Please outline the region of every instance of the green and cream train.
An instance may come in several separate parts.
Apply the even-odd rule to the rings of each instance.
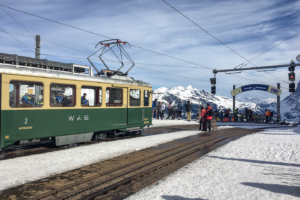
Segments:
[[[92,68],[88,66],[62,63],[39,59],[39,64],[36,59],[7,54],[0,54],[0,73],[1,95],[0,100],[1,110],[0,123],[1,128],[0,139],[0,149],[13,146],[18,145],[46,142],[52,142],[57,146],[88,141],[123,134],[139,134],[144,127],[152,124],[152,88],[150,84],[140,81],[136,81],[132,78],[125,76],[94,76]]]

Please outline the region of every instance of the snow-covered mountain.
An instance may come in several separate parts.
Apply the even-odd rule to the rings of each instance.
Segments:
[[[284,99],[281,102],[281,114],[282,118],[288,121],[300,122],[300,80],[297,85],[297,87],[295,93],[288,96]]]
[[[153,91],[153,100],[157,98],[159,102],[160,100],[168,105],[168,102],[177,103],[180,101],[182,101],[184,105],[189,99],[192,104],[192,116],[195,117],[199,109],[199,104],[205,105],[209,102],[214,110],[222,110],[230,108],[232,111],[233,103],[233,99],[223,96],[216,95],[212,95],[211,93],[204,90],[199,90],[190,86],[186,87],[179,86],[169,89],[165,87],[159,88]],[[245,108],[249,108],[258,113],[262,115],[265,111],[265,109],[272,110],[276,115],[276,99],[269,98],[269,99],[252,98],[250,97],[245,98],[237,97],[236,100],[236,106],[240,111],[244,111]]]

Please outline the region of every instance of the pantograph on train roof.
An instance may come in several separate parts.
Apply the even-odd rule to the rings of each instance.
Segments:
[[[110,76],[115,75],[123,76],[127,76],[129,72],[134,66],[135,64],[124,48],[123,46],[127,44],[130,46],[129,42],[122,41],[119,39],[109,39],[111,40],[106,40],[98,42],[95,47],[96,49],[98,45],[103,45],[103,46],[92,54],[87,58],[96,71],[97,71],[98,75],[106,75]],[[103,55],[110,51],[118,60],[119,63],[120,61],[121,66],[120,68],[116,70],[112,70],[108,67],[103,58]],[[107,69],[102,69],[100,73],[95,66],[89,58],[94,55],[99,52],[100,52],[99,56],[98,56],[101,61],[106,68]],[[120,71],[124,66],[123,58],[124,59],[125,58],[130,62],[131,66],[128,70],[124,73]],[[117,48],[118,53],[114,51],[114,47],[115,49]]]

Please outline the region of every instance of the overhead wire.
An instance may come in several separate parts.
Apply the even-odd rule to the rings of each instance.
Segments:
[[[204,69],[201,67],[197,67],[185,66],[169,65],[154,64],[146,63],[135,63],[138,64],[148,65],[159,66],[165,66],[176,67],[189,68]],[[77,49],[76,49],[63,45],[56,43],[52,41],[41,38],[42,41],[45,41],[56,45],[70,49],[76,51],[87,54],[88,55],[89,55],[91,54]],[[22,36],[27,37],[34,38],[36,37],[24,35],[21,34],[11,33],[10,34]],[[67,56],[58,56],[61,57],[69,57]],[[80,59],[85,59],[87,58],[78,58]],[[51,55],[49,54],[42,54],[45,55]],[[73,58],[77,58],[79,57],[70,57]],[[0,32],[4,32],[5,31],[0,31]],[[213,69],[211,68],[206,68],[209,69]],[[50,56],[54,56],[56,55],[52,55]],[[118,62],[117,60],[116,62]],[[125,61],[124,63],[126,63]]]
[[[1,30],[6,33],[10,36],[16,40],[24,46],[30,50],[34,52],[34,50],[33,50],[22,42],[21,41],[17,39],[9,33],[5,31],[5,30],[0,27]]]
[[[240,76],[235,75],[231,74],[229,75],[234,76],[241,78],[253,81],[261,83],[268,84],[268,83],[263,82],[251,79]],[[281,88],[289,89],[288,88],[282,87],[281,85]]]
[[[33,36],[33,34],[20,23],[11,15],[3,8],[0,6],[1,9],[15,21],[21,26],[29,33]]]
[[[300,31],[294,34],[282,41],[270,48],[263,52],[262,52],[259,54],[250,59],[252,61],[260,57],[269,51],[273,49],[286,41],[299,34],[300,32]],[[247,63],[248,62],[245,62],[241,64]],[[245,67],[243,66],[239,68]]]
[[[176,11],[188,20],[198,27],[212,37],[220,43],[226,47],[239,56],[245,60],[249,62],[255,66],[256,66],[255,64],[251,63],[252,62],[248,60],[244,57],[238,53],[233,49],[227,45],[219,39],[213,35],[205,29],[196,23],[188,17],[174,7],[170,4],[164,0],[161,0],[168,5],[173,9]]]
[[[177,75],[163,72],[150,69],[148,69],[141,67],[136,67],[139,68],[150,71],[154,71],[155,72],[164,74],[174,76],[185,78],[190,79],[202,81],[207,82],[207,80],[201,79],[199,79],[188,77]],[[231,85],[233,84],[229,83],[217,82],[218,83],[226,84]]]
[[[0,6],[20,12],[36,17],[49,21],[62,25],[76,29],[82,31],[95,35],[96,35],[107,38],[108,39],[113,39],[107,36],[90,31],[80,28],[63,23],[59,22],[55,20],[50,19],[33,14],[17,9],[7,6],[0,4]],[[153,50],[144,47],[138,46],[140,45],[131,44],[131,46],[133,46],[149,51],[165,56],[175,59],[185,62],[202,67],[206,68],[211,69],[211,68],[188,61],[172,56]]]
[[[0,6],[20,12],[36,17],[62,25],[69,27],[86,32],[92,34],[96,35],[110,39],[112,39],[112,38],[90,31],[73,26],[63,23],[53,20],[43,17],[33,14],[7,6],[0,4]],[[211,68],[188,61],[172,56],[162,53],[146,48],[134,44],[130,44],[133,46],[149,51],[165,56],[175,59],[185,62],[202,67],[209,69],[213,69]],[[228,48],[232,50],[241,57],[248,61],[247,59],[240,55],[235,51],[221,41],[204,29],[188,18],[173,7],[173,8],[188,19],[200,28],[206,32]],[[15,39],[31,50],[34,51],[28,47],[24,44],[12,36]],[[58,55],[45,54],[41,54],[41,55],[45,55],[56,56]],[[71,49],[73,49],[63,45],[59,45]],[[68,57],[70,56],[58,56],[59,57]],[[163,0],[163,1],[169,5],[168,3]],[[75,57],[70,57],[72,58],[77,58]],[[7,33],[8,32],[4,31],[5,32]],[[53,42],[52,42],[53,44],[55,43]],[[252,64],[254,65],[253,62]]]
[[[254,63],[250,62],[256,59],[266,53],[267,52],[263,52],[253,58],[256,58],[252,60],[251,59],[249,60],[247,59],[231,48],[223,42],[209,32],[198,24],[196,23],[192,20],[177,9],[165,0],[161,0],[173,9],[184,17],[198,27],[212,37],[220,43],[225,46],[236,54],[242,58],[248,62],[246,63],[251,63],[253,65],[257,67]],[[282,42],[277,45],[276,45],[270,49],[268,50],[270,50],[281,44]],[[288,38],[288,39],[296,35],[295,33],[294,35]],[[277,78],[280,80],[283,80],[281,79]]]

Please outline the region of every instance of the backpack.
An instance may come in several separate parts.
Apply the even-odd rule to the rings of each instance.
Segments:
[[[213,109],[211,108],[208,114],[209,116],[213,116]]]

